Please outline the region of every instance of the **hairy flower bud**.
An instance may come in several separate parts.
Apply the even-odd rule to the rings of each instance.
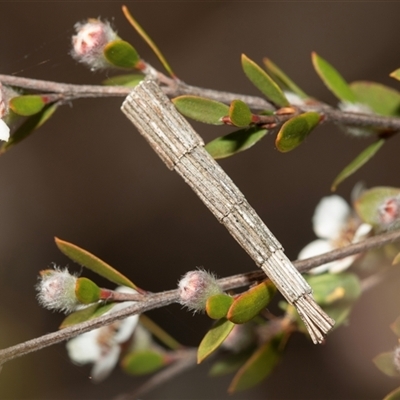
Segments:
[[[188,271],[178,283],[180,300],[178,301],[183,305],[194,311],[204,311],[206,306],[207,299],[212,296],[223,292],[218,284],[214,275],[203,270]]]
[[[75,275],[70,274],[66,268],[62,270],[56,267],[57,268],[40,271],[40,281],[37,283],[36,288],[38,292],[37,298],[40,304],[45,308],[52,310],[63,311],[67,313],[75,311],[83,305],[76,298],[75,290],[77,279]]]
[[[400,196],[396,196],[392,197],[386,198],[378,208],[378,214],[379,224],[382,230],[388,230],[397,229],[400,224]]]
[[[93,70],[110,67],[111,66],[104,56],[103,51],[104,47],[110,42],[118,39],[117,33],[113,30],[108,22],[103,22],[97,19],[88,19],[85,23],[75,23],[76,36],[75,34],[72,38],[72,43],[73,47],[71,54],[76,60],[88,66]]]

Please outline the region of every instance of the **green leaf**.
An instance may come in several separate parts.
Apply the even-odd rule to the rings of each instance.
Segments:
[[[344,301],[338,302],[331,305],[323,307],[324,311],[333,319],[335,320],[335,324],[332,330],[334,330],[343,325],[347,324],[350,315],[354,304]],[[307,329],[305,329],[305,333],[307,333]]]
[[[144,78],[145,76],[142,74],[126,74],[124,75],[114,76],[103,81],[102,84],[108,86],[117,86],[134,87],[138,85]]]
[[[271,281],[265,281],[252,288],[236,297],[233,303],[230,307],[227,315],[227,319],[236,324],[242,324],[249,321],[259,314],[269,303],[277,290]]]
[[[118,285],[126,286],[134,289],[139,290],[129,279],[109,265],[97,257],[85,250],[71,243],[55,238],[56,245],[60,250],[63,253],[72,260],[77,263],[89,269],[112,282]]]
[[[325,60],[316,53],[312,51],[312,62],[317,73],[324,83],[328,88],[338,99],[352,103],[357,102],[357,98],[355,94],[347,83],[337,70]]]
[[[361,195],[355,202],[355,209],[358,215],[362,221],[371,225],[377,227],[381,226],[380,216],[379,213],[379,209],[384,202],[389,198],[396,197],[400,195],[400,189],[392,187],[375,187],[368,190],[364,191]]]
[[[238,127],[246,127],[250,125],[252,121],[252,114],[250,109],[247,104],[240,100],[234,100],[231,104],[229,110],[229,114],[230,120],[232,124]]]
[[[223,124],[222,118],[229,114],[229,108],[227,105],[220,102],[197,96],[187,95],[183,95],[172,99],[172,101],[180,113],[185,116],[204,123],[219,125]]]
[[[77,278],[75,289],[75,294],[78,300],[83,304],[90,304],[96,302],[100,300],[100,294],[101,290],[94,282],[89,279],[84,277]]]
[[[276,105],[280,107],[286,107],[290,105],[283,92],[270,76],[260,67],[253,61],[246,56],[247,55],[242,54],[241,60],[243,69],[245,74],[254,85],[272,102]]]
[[[129,22],[137,32],[153,51],[163,66],[170,75],[171,77],[175,78],[176,76],[173,71],[171,67],[161,52],[158,47],[143,28],[139,24],[133,17],[126,6],[122,6],[122,10],[125,16]]]
[[[216,322],[213,326],[206,334],[202,340],[198,348],[197,358],[197,362],[200,363],[220,346],[232,330],[235,325],[231,322],[224,318],[222,318]]]
[[[400,315],[390,326],[391,329],[399,339],[400,337]]]
[[[392,351],[390,352],[385,352],[378,355],[373,359],[373,361],[377,368],[382,372],[387,375],[391,377],[398,377],[400,376],[400,372],[396,369],[393,360],[393,353]]]
[[[351,89],[356,96],[358,102],[367,105],[377,114],[388,116],[400,116],[400,92],[394,89],[378,83],[365,81],[357,81],[350,84]]]
[[[344,301],[351,302],[356,300],[361,294],[361,287],[359,279],[355,274],[343,272],[343,273],[333,274],[327,273],[319,275],[310,275],[305,278],[312,288],[314,297],[317,303],[322,306],[329,305],[338,301]]]
[[[396,265],[396,264],[400,263],[400,251],[395,257],[392,262],[392,265]]]
[[[267,130],[256,126],[249,128],[240,130],[217,138],[206,144],[205,148],[214,159],[219,159],[226,158],[250,148],[267,134]]]
[[[392,391],[387,395],[385,396],[383,400],[400,400],[400,386]]]
[[[224,294],[218,294],[213,296],[212,296],[207,299],[206,308],[206,312],[210,318],[215,319],[220,319],[225,317],[230,307],[234,300],[231,296]]]
[[[104,56],[109,63],[116,67],[123,68],[134,68],[140,60],[140,56],[131,44],[125,41],[121,40],[116,40],[109,43],[104,47],[103,52]]]
[[[46,105],[42,110],[42,111],[32,116],[27,118],[25,122],[13,133],[9,140],[2,145],[0,149],[0,155],[15,145],[28,137],[33,131],[37,129],[41,126],[50,118],[57,108],[57,104],[52,104],[50,105]]]
[[[400,80],[400,68],[397,69],[391,73],[390,74],[389,76],[394,78],[395,79]]]
[[[247,360],[250,356],[253,351],[254,353],[254,347],[245,350],[239,353],[230,353],[218,359],[212,366],[209,372],[209,375],[214,377],[218,376],[222,376],[237,371]]]
[[[286,90],[296,94],[303,99],[309,98],[309,96],[298,86],[275,64],[268,58],[264,58],[263,61],[267,71],[283,90]]]
[[[104,304],[100,303],[96,303],[92,305],[80,310],[70,314],[64,319],[59,328],[61,329],[98,317],[102,315],[108,311],[118,303],[110,303]]]
[[[287,152],[292,150],[300,145],[311,132],[318,124],[321,118],[320,114],[313,112],[307,112],[292,118],[284,123],[278,133],[275,143],[277,149],[282,152]]]
[[[385,142],[385,139],[380,139],[369,146],[364,150],[349,164],[341,171],[332,184],[331,189],[333,191],[335,191],[338,185],[354,173],[370,160],[378,151],[382,147]]]
[[[282,351],[280,348],[282,343],[281,334],[279,337],[269,341],[261,346],[248,360],[239,370],[232,381],[227,392],[234,393],[241,391],[246,390],[256,385],[265,379],[273,370],[280,358]]]
[[[156,351],[150,350],[140,350],[127,354],[123,359],[121,365],[124,371],[130,374],[137,375],[143,375],[152,373],[158,370],[166,365],[166,360],[164,355]]]
[[[12,111],[17,114],[23,116],[30,116],[36,114],[42,110],[47,102],[44,96],[38,95],[23,95],[12,98],[9,102],[9,105]]]

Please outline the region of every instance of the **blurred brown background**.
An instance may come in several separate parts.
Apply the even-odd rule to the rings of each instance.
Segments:
[[[174,288],[181,274],[201,265],[222,277],[255,269],[254,264],[179,177],[166,168],[119,110],[122,99],[80,100],[61,108],[51,120],[33,136],[0,158],[0,348],[6,347],[56,330],[63,316],[41,309],[36,303],[34,287],[38,271],[55,263],[64,267],[69,262],[55,247],[52,237],[57,236],[86,248],[126,274],[140,286],[152,291]],[[334,65],[348,81],[368,79],[399,87],[387,74],[400,66],[398,20],[400,5],[396,2],[149,2],[126,2],[134,15],[160,47],[180,78],[193,85],[257,95],[257,91],[244,76],[240,64],[240,54],[244,53],[257,62],[267,55],[283,69],[309,94],[334,105],[335,101],[311,67],[310,52],[316,51]],[[207,363],[183,375],[144,397],[151,399],[379,399],[400,383],[382,375],[372,364],[371,357],[393,347],[397,341],[387,326],[400,314],[398,282],[392,280],[369,292],[355,306],[349,326],[333,332],[325,346],[314,346],[301,335],[292,338],[282,363],[270,378],[253,390],[228,397],[226,390],[230,378],[212,379],[207,376]],[[220,163],[283,244],[289,257],[295,259],[299,250],[315,237],[310,224],[313,211],[320,198],[329,194],[330,185],[337,173],[367,145],[367,140],[349,138],[333,125],[327,125],[314,132],[306,143],[292,153],[280,154],[274,148],[273,137],[267,137],[251,150]],[[72,83],[98,83],[114,73],[91,73],[68,56],[73,24],[88,17],[101,17],[111,20],[121,36],[136,46],[143,58],[159,68],[157,59],[123,18],[120,2],[0,2],[0,73]],[[94,386],[88,378],[90,368],[79,368],[69,362],[63,343],[8,363],[0,375],[0,399],[108,399],[139,384],[143,380],[130,377],[117,370],[103,383]],[[361,179],[369,186],[384,185],[399,186],[398,136],[370,162],[339,188],[338,193],[347,199],[354,184]],[[208,319],[172,306],[149,314],[185,345],[197,345],[211,323]],[[231,129],[194,124],[207,141]]]

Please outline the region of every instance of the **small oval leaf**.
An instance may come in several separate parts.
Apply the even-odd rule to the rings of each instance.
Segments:
[[[400,251],[394,258],[392,262],[392,265],[395,265],[400,263]]]
[[[260,67],[253,61],[246,56],[247,55],[242,54],[241,60],[243,69],[245,74],[254,85],[272,102],[277,106],[281,107],[285,107],[290,105],[283,92],[270,76]]]
[[[351,83],[350,86],[352,90],[355,94],[358,102],[367,105],[377,114],[389,116],[400,116],[400,92],[394,89],[378,83],[365,81],[357,81]]]
[[[230,307],[234,300],[232,297],[226,294],[218,294],[213,296],[212,296],[207,299],[206,308],[206,312],[209,317],[213,319],[220,319],[225,317]]]
[[[172,99],[172,101],[180,113],[185,116],[204,123],[219,125],[223,124],[222,118],[229,114],[229,108],[227,105],[220,102],[197,96],[187,95],[183,95]]]
[[[373,361],[376,367],[382,372],[388,376],[393,377],[398,377],[400,376],[400,372],[396,369],[393,360],[393,353],[392,351],[390,352],[385,352],[378,355],[373,359]]]
[[[341,171],[332,184],[331,189],[333,191],[335,191],[338,185],[354,173],[359,169],[373,157],[383,145],[385,143],[385,139],[380,139],[369,146],[363,151],[349,164]]]
[[[391,329],[399,339],[400,337],[400,315],[390,326]]]
[[[37,129],[45,123],[53,114],[57,108],[57,104],[53,103],[45,106],[42,111],[32,116],[28,117],[24,123],[13,133],[7,142],[3,143],[0,149],[0,155],[15,145],[25,139]]]
[[[95,318],[102,315],[108,311],[118,303],[110,303],[106,304],[96,303],[94,304],[72,313],[65,318],[59,327],[61,329]]]
[[[238,127],[246,127],[250,125],[252,121],[252,114],[250,109],[247,104],[240,100],[234,100],[231,104],[229,110],[229,114],[230,120],[232,124]]]
[[[216,322],[213,326],[206,334],[202,340],[198,348],[197,358],[197,362],[200,363],[220,346],[232,330],[235,325],[231,322],[224,318],[222,318]]]
[[[282,351],[281,347],[282,341],[282,335],[278,335],[280,336],[271,340],[264,344],[259,348],[257,350],[238,371],[231,383],[228,390],[229,393],[234,393],[248,389],[255,386],[266,378],[273,370],[280,358]]]
[[[282,89],[297,94],[300,98],[305,99],[309,97],[306,93],[289,78],[281,69],[268,58],[264,58],[263,61],[267,71],[278,84]]]
[[[227,319],[236,324],[242,324],[249,321],[259,314],[269,303],[277,290],[271,281],[265,281],[252,288],[236,297],[227,314]]]
[[[397,69],[391,73],[390,74],[389,76],[395,79],[400,80],[400,68]]]
[[[267,130],[256,126],[254,127],[240,130],[217,138],[206,144],[205,148],[214,159],[219,159],[226,158],[250,148],[259,141],[267,134]]]
[[[103,81],[102,84],[108,86],[117,86],[134,87],[138,85],[145,77],[143,74],[126,74],[124,75],[114,76]]]
[[[104,56],[109,63],[116,67],[123,68],[134,68],[140,60],[140,56],[135,49],[131,44],[125,41],[121,40],[116,40],[109,43],[104,47],[103,52]]]
[[[357,102],[357,98],[355,94],[347,83],[337,70],[325,60],[321,57],[315,52],[312,52],[312,62],[317,73],[327,87],[338,99],[352,103]]]
[[[158,370],[166,365],[166,360],[164,355],[158,352],[151,350],[140,350],[126,355],[123,359],[121,365],[124,371],[130,374],[137,375],[143,375],[152,373]]]
[[[300,145],[318,124],[321,118],[320,114],[313,112],[307,112],[300,115],[294,117],[284,123],[281,128],[276,138],[275,144],[277,149],[282,152],[287,152],[292,150]]]
[[[100,294],[101,290],[94,282],[89,279],[84,277],[77,278],[75,289],[75,294],[78,300],[83,304],[90,304],[96,302],[100,300]]]
[[[46,104],[45,97],[38,95],[23,95],[12,98],[9,102],[9,105],[13,112],[19,115],[24,116],[30,116],[36,114],[42,110]]]
[[[395,198],[400,196],[400,189],[392,187],[375,187],[368,190],[364,191],[361,195],[355,202],[355,209],[358,215],[362,221],[371,225],[375,227],[380,227],[384,223],[380,219],[379,211],[380,207],[387,199],[391,198]]]
[[[218,360],[214,363],[209,371],[209,375],[214,377],[215,376],[221,376],[232,373],[236,371],[244,364],[254,351],[253,345],[252,348],[242,352],[238,353],[229,353],[222,357],[218,357]]]
[[[60,250],[63,253],[73,261],[87,268],[114,283],[132,288],[141,292],[141,290],[134,285],[128,278],[100,259],[87,251],[71,243],[62,240],[58,238],[55,238],[56,245]]]
[[[351,302],[356,300],[361,294],[361,287],[359,279],[355,274],[347,273],[341,273],[335,274],[325,273],[327,274],[315,275],[310,275],[305,278],[313,290],[313,294],[316,301],[320,306],[330,305],[338,301],[344,301]]]
[[[387,395],[385,396],[383,400],[400,400],[400,386],[392,391]]]

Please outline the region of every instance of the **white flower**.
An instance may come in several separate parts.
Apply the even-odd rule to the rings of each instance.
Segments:
[[[2,118],[6,116],[8,114],[8,110],[6,98],[5,93],[3,89],[1,82],[0,85],[0,140],[7,141],[8,141],[10,134],[10,129],[7,125]]]
[[[313,218],[313,227],[315,234],[320,238],[306,245],[299,254],[298,258],[303,259],[319,255],[330,251],[359,241],[363,239],[368,235],[372,228],[370,224],[361,223],[354,215],[351,209],[344,199],[337,195],[333,195],[328,197],[323,198],[317,206]],[[319,266],[308,272],[316,274],[328,271],[332,273],[337,273],[346,270],[354,261],[358,255],[354,255]]]
[[[90,374],[95,382],[99,382],[107,377],[118,362],[122,346],[132,335],[138,323],[139,315],[134,315],[125,319],[117,321],[111,324],[85,333],[76,337],[68,342],[66,346],[69,356],[74,363],[81,365],[89,363],[94,364]],[[127,301],[114,306],[106,315],[130,306],[136,302]],[[125,287],[118,287],[117,291],[128,293],[136,293],[135,290]]]
[[[0,140],[4,141],[8,141],[10,136],[10,129],[6,123],[1,119],[0,120]]]

